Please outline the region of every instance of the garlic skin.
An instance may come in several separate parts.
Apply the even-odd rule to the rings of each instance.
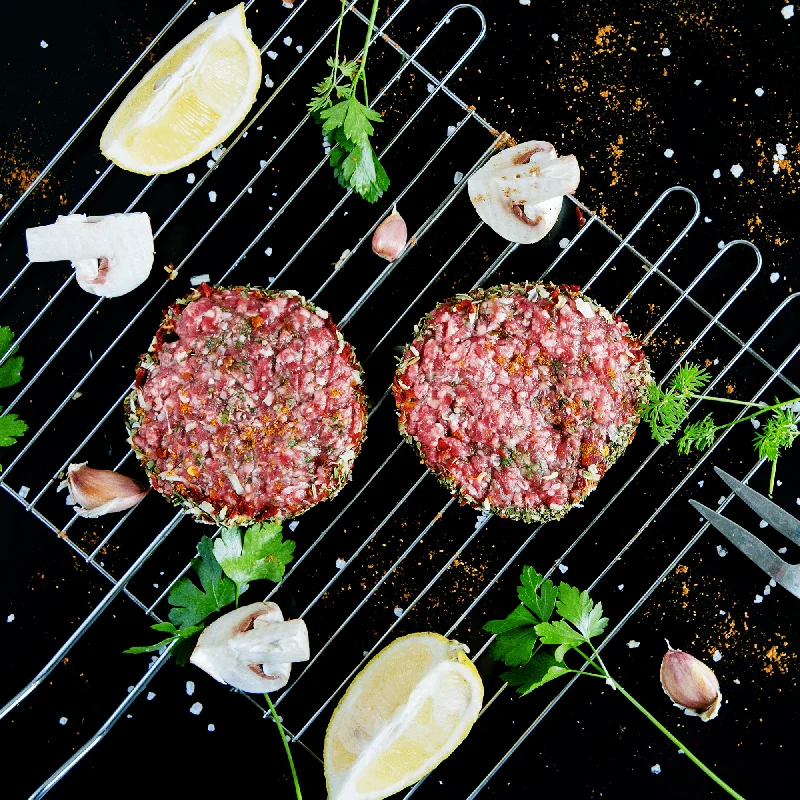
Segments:
[[[88,467],[86,462],[69,465],[66,479],[59,484],[57,491],[68,488],[67,504],[74,506],[75,513],[82,517],[92,518],[129,509],[139,503],[149,491],[135,480],[119,473],[108,470],[99,470]]]
[[[662,661],[660,672],[660,678],[663,689],[677,707],[682,708],[687,715],[698,716],[705,722],[715,718],[720,710],[722,697],[718,681],[712,670],[705,664],[684,651],[672,649],[667,642],[669,648]]]
[[[404,249],[408,241],[408,235],[406,223],[402,217],[397,211],[398,207],[394,206],[392,213],[382,221],[375,231],[372,240],[372,249],[375,254],[391,262],[397,259]]]

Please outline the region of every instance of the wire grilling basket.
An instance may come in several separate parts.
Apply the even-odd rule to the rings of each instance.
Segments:
[[[201,533],[208,533],[151,493],[140,505],[118,516],[89,521],[73,515],[55,489],[68,463],[84,461],[137,474],[123,433],[122,408],[138,357],[168,304],[189,289],[189,276],[208,273],[212,282],[296,289],[332,314],[365,365],[371,406],[367,444],[355,467],[353,483],[333,502],[314,509],[297,524],[295,559],[271,594],[291,615],[305,618],[312,635],[312,657],[275,698],[289,737],[319,757],[325,726],[345,687],[371,656],[398,635],[428,629],[465,642],[478,660],[491,642],[481,625],[507,611],[508,591],[523,563],[565,572],[580,586],[625,582],[626,592],[608,602],[615,637],[708,527],[694,516],[677,535],[668,518],[684,508],[688,482],[730,435],[726,430],[707,453],[679,459],[642,433],[588,501],[556,526],[524,525],[463,509],[440,488],[399,438],[389,389],[396,347],[411,339],[411,327],[437,300],[468,289],[514,280],[543,279],[574,284],[626,320],[648,346],[655,374],[667,380],[686,358],[714,365],[713,389],[735,383],[741,396],[758,401],[784,389],[799,394],[795,344],[785,333],[797,308],[797,294],[744,327],[730,313],[761,270],[761,255],[749,241],[729,242],[701,267],[685,240],[701,212],[694,193],[678,186],[662,192],[623,237],[575,198],[568,198],[559,225],[543,243],[529,248],[506,244],[477,220],[465,192],[467,178],[508,141],[452,89],[464,64],[486,35],[485,17],[473,4],[455,5],[408,50],[394,31],[411,32],[409,0],[400,1],[375,32],[372,105],[384,113],[380,156],[394,183],[374,207],[340,190],[331,179],[319,133],[302,103],[331,48],[337,20],[308,2],[267,9],[250,0],[248,21],[263,54],[282,48],[280,58],[265,60],[268,83],[246,121],[217,160],[202,161],[173,175],[144,178],[99,165],[95,142],[126,81],[139,75],[147,54],[167,48],[202,20],[191,1],[181,7],[0,222],[2,243],[22,255],[25,238],[17,220],[36,199],[36,186],[70,154],[86,151],[69,177],[79,199],[69,212],[148,211],[157,240],[157,269],[171,261],[174,269],[119,300],[94,299],[77,288],[70,270],[27,264],[3,277],[0,311],[26,358],[24,381],[10,393],[3,413],[22,412],[31,429],[4,463],[0,486],[31,515],[31,536],[51,530],[105,587],[39,673],[0,712],[13,717],[70,662],[91,669],[92,653],[81,638],[122,603],[140,608],[141,634],[166,615],[168,590],[185,574]],[[512,693],[497,679],[488,680],[485,708],[469,739],[487,743],[480,756],[461,747],[436,774],[404,793],[434,796],[441,769],[458,776],[458,796],[476,797],[572,686],[569,682],[542,705],[531,702],[524,731],[498,728]],[[44,795],[125,716],[169,658],[167,651],[148,664],[130,658],[101,704],[107,719],[32,796]],[[372,233],[396,202],[409,224],[414,244],[400,260],[382,267],[369,250]],[[357,43],[368,20],[354,1],[346,8],[349,33]],[[241,695],[265,715],[262,699]],[[764,462],[747,463],[749,478]],[[299,48],[282,45],[289,35]]]

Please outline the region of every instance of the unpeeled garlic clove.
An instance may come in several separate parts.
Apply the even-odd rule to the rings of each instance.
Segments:
[[[704,721],[708,721],[716,717],[720,709],[722,697],[718,680],[712,670],[702,662],[684,651],[672,649],[667,642],[669,648],[662,661],[660,676],[663,689],[677,707],[681,708],[689,715],[698,716]]]
[[[382,221],[374,233],[372,241],[372,249],[375,254],[391,262],[397,259],[404,249],[408,240],[407,225],[395,206],[391,214]]]
[[[59,484],[58,491],[68,487],[67,503],[74,506],[74,510],[79,516],[93,518],[109,513],[122,511],[132,507],[142,500],[149,490],[131,478],[111,470],[99,470],[88,467],[86,462],[69,465],[66,479]]]

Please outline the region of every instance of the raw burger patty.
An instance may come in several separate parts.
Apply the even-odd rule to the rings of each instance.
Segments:
[[[528,521],[546,521],[560,518],[589,493],[631,440],[638,422],[637,409],[652,378],[640,342],[631,336],[626,323],[580,294],[577,287],[525,283],[480,290],[442,302],[415,327],[416,336],[399,365],[393,385],[401,433],[418,448],[424,462],[462,502],[503,516]]]
[[[147,354],[143,356],[126,410],[131,443],[155,489],[202,520],[230,525],[297,516],[318,502],[334,496],[349,479],[353,462],[365,435],[366,411],[359,362],[325,311],[318,309],[294,292],[278,292],[238,287],[226,289],[204,285],[171,306]]]

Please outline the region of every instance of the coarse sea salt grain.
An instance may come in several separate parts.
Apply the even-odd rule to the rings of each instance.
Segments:
[[[768,584],[764,589],[763,591],[763,595],[766,596],[768,596],[771,592],[771,588]]]
[[[706,216],[704,218],[704,222],[709,223],[713,222],[712,221],[712,219]]]
[[[650,769],[653,774],[657,775],[661,773],[661,768],[660,764],[657,763],[650,768]]]
[[[273,251],[274,250],[270,247],[267,247],[265,250],[265,255],[270,256],[272,255]]]
[[[762,603],[763,599],[762,595],[758,594],[757,593],[754,600],[754,604],[758,604]]]
[[[207,168],[212,169],[215,165],[215,163],[212,158],[207,161]]]
[[[207,728],[208,731],[210,732],[214,732],[215,730],[215,725],[212,723],[210,723]]]
[[[624,584],[619,584],[618,586],[618,590],[621,591],[624,589]]]
[[[567,572],[568,570],[569,569],[567,565],[563,564],[559,564],[558,567],[559,571],[563,574]]]
[[[216,162],[220,159],[226,147],[220,145],[212,149],[211,154],[212,159]]]
[[[564,249],[569,245],[570,241],[568,238],[562,238],[559,242],[559,246],[563,249]]]
[[[339,558],[337,558],[335,564],[337,569],[341,569],[345,567],[347,562],[343,559]]]
[[[274,82],[269,75],[270,74],[266,74],[264,77],[264,83],[266,87],[270,89],[274,87]]]
[[[781,275],[777,272],[772,272],[769,278],[771,283],[775,283],[779,280],[780,276]]]
[[[284,45],[289,46],[292,44],[292,39],[290,36],[286,36],[283,40]]]
[[[674,156],[674,152],[671,148],[667,148],[664,152],[664,156],[669,159],[673,157]]]
[[[735,164],[731,166],[730,170],[734,177],[738,179],[742,175],[744,170],[742,166],[738,164]]]
[[[558,33],[555,33],[551,34],[551,36],[552,40],[557,42],[559,39],[559,35]]]
[[[759,523],[759,527],[762,529],[768,527],[768,522],[764,520],[761,520]]]
[[[725,501],[725,496],[720,496],[719,500],[718,501],[718,505],[722,505]]]
[[[293,531],[297,528],[299,524],[299,520],[292,520],[288,525],[289,529]]]
[[[68,718],[66,717],[61,717],[59,720],[59,724],[63,726],[67,724],[68,720]]]
[[[781,13],[784,18],[788,20],[794,15],[794,4],[790,4],[785,6],[781,9]]]
[[[200,702],[196,702],[190,707],[189,712],[194,715],[199,715],[201,712],[203,707]]]
[[[7,616],[7,623],[10,623],[14,621],[15,619],[15,614],[12,613]]]
[[[217,194],[216,192],[212,190],[213,191],[209,191],[208,196],[209,200],[211,203],[215,203],[217,198]]]
[[[464,176],[462,172],[459,171],[454,174],[454,185],[456,185],[461,182]]]
[[[278,55],[278,53],[274,51],[270,50],[265,54],[269,57],[269,58],[273,60],[277,59]]]
[[[28,495],[30,491],[30,487],[22,485],[19,490],[18,493],[19,498],[24,500]]]
[[[718,544],[716,547],[719,556],[721,557],[725,557],[728,553],[727,549],[723,547],[724,546]]]
[[[671,55],[671,51],[669,48],[665,47],[666,48],[663,48],[661,52],[662,56],[667,57]]]
[[[715,179],[719,179],[721,176],[721,172],[719,169],[715,169],[712,174],[712,175]]]
[[[46,49],[49,45],[48,44],[45,40],[41,40],[40,42],[40,46],[42,49]]]
[[[716,648],[714,652],[712,655],[712,659],[714,662],[718,662],[722,659],[722,655],[720,651]]]
[[[456,131],[456,126],[450,125],[447,129],[447,135],[448,137],[453,135]]]
[[[202,283],[210,283],[210,276],[207,272],[206,274],[192,276],[190,279],[190,284],[194,287],[198,286]]]
[[[702,82],[702,80],[700,79],[696,80],[695,79],[694,84],[695,86],[699,86]]]
[[[297,45],[295,48],[298,53],[301,54],[302,54],[303,50],[303,48],[301,45]]]
[[[150,691],[146,696],[146,698],[149,702],[150,701],[156,697],[156,694],[154,692]]]
[[[531,0],[519,0],[520,5],[526,6],[530,6],[531,4]]]
[[[771,587],[775,588],[777,585],[776,580],[771,578],[769,584]]]
[[[399,607],[395,607],[394,609],[394,613],[397,618],[401,617],[403,613],[403,609]]]
[[[760,428],[761,423],[760,422],[760,421],[754,418],[755,419],[751,419],[751,422],[752,426],[756,429]]]
[[[764,89],[759,87],[755,89],[755,94],[759,97],[763,96],[764,94]]]
[[[195,173],[191,172],[187,174],[186,181],[189,184],[194,184],[196,179]]]
[[[718,243],[718,247],[721,251],[725,246],[725,242],[722,240],[721,239]]]
[[[776,143],[776,152],[778,156],[783,156],[787,154],[787,146],[782,143]]]
[[[435,90],[435,88],[433,84],[432,83],[428,83],[426,88],[429,93],[433,93]]]
[[[194,682],[190,680],[186,682],[186,693],[189,697],[193,695],[195,690],[195,686]]]
[[[630,640],[627,642],[627,646],[631,649],[635,649],[639,647],[640,646],[640,642],[634,640]]]

